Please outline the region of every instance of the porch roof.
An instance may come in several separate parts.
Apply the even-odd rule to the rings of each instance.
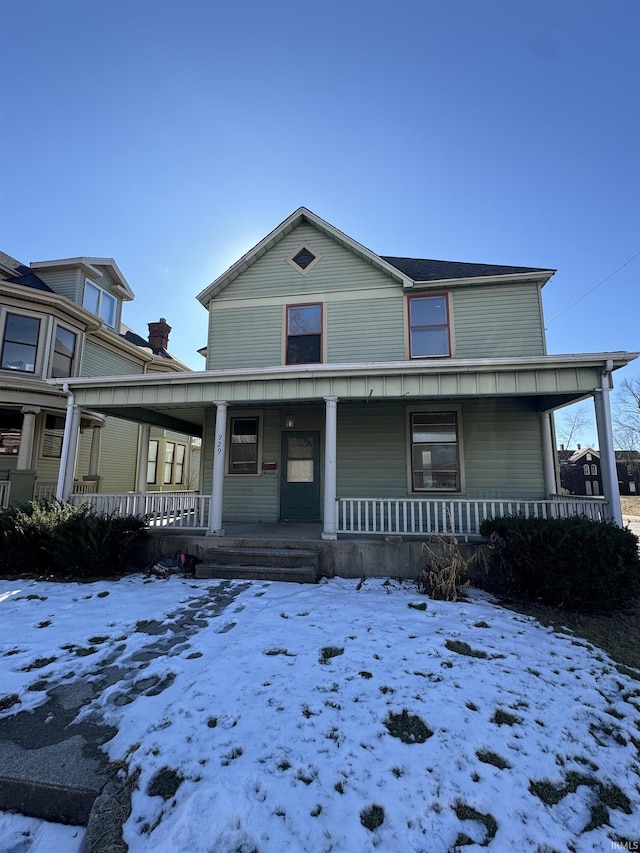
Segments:
[[[437,399],[447,400],[477,397],[536,396],[541,411],[560,407],[585,397],[600,386],[602,371],[624,367],[640,353],[616,352],[592,354],[480,359],[438,359],[419,361],[276,366],[267,368],[208,371],[181,373],[69,378],[64,381],[74,393],[76,404],[94,411],[201,436],[206,409],[221,400],[240,407],[317,401],[332,395],[343,401]],[[52,384],[63,385],[63,380],[49,380]]]

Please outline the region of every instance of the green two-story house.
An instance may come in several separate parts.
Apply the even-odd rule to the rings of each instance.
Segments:
[[[497,511],[548,513],[568,511],[558,495],[552,416],[554,409],[593,396],[603,462],[604,500],[597,505],[604,517],[620,518],[608,407],[612,372],[635,358],[637,353],[546,354],[541,291],[554,273],[549,269],[451,262],[377,255],[305,208],[300,208],[196,297],[210,314],[205,371],[175,376],[114,376],[69,381],[79,404],[107,415],[159,424],[171,416],[174,427],[203,437],[202,500],[207,502],[207,530],[219,536],[230,522],[319,522],[325,539],[344,533],[422,533],[450,528],[473,533],[483,517]]]
[[[0,506],[65,493],[124,492],[140,489],[186,489],[191,450],[191,437],[105,415],[91,409],[77,407],[66,381],[75,377],[111,376],[137,374],[172,374],[189,370],[166,350],[170,328],[163,319],[149,325],[150,339],[144,339],[122,324],[122,305],[135,297],[114,259],[82,257],[24,264],[0,252]],[[76,415],[72,447],[65,445],[65,421],[68,413]],[[61,478],[61,459],[65,470]]]

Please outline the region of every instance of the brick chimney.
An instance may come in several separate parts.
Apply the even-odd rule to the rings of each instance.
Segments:
[[[168,345],[169,335],[171,328],[167,323],[165,318],[160,318],[159,322],[153,322],[148,324],[149,334],[149,343],[152,349],[159,349],[157,348],[167,349]]]

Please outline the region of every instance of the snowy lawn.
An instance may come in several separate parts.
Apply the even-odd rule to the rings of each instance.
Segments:
[[[118,727],[119,733],[106,745],[111,760],[125,762],[137,779],[124,836],[132,853],[267,853],[287,851],[294,853],[435,853],[464,850],[600,853],[640,840],[640,681],[621,673],[605,652],[496,605],[473,589],[467,603],[436,602],[417,594],[412,583],[334,579],[314,586],[258,582],[226,585],[237,595],[222,614],[215,616],[207,602],[221,581],[150,580],[135,576],[118,581],[88,584],[0,581],[0,715],[14,714],[45,701],[45,690],[73,671],[76,677],[92,678],[106,657],[134,674],[103,692],[83,713]],[[0,824],[5,840],[18,830],[17,818],[5,817]],[[174,628],[188,611],[194,628],[185,638]],[[165,643],[163,654],[144,655]]]

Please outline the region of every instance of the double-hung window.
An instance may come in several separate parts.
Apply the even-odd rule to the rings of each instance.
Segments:
[[[457,418],[456,412],[449,412],[412,413],[410,427],[412,488],[414,492],[433,491],[460,491],[460,473]]]
[[[287,306],[286,357],[286,364],[295,364],[318,363],[322,362],[322,306],[319,302],[313,304],[293,305]]]
[[[102,319],[108,326],[115,327],[116,300],[111,294],[86,279],[85,284],[83,303],[83,307]]]
[[[51,369],[51,377],[55,378],[71,376],[76,349],[77,336],[72,332],[60,326],[56,326],[56,330],[54,346]]]
[[[258,474],[258,418],[254,417],[231,418],[229,450],[229,474]]]
[[[163,484],[167,485],[172,484],[173,480],[175,457],[175,443],[171,442],[166,442],[165,447],[164,474]]]
[[[7,313],[5,323],[0,364],[2,368],[30,373],[35,373],[40,325],[40,319],[19,314]]]
[[[436,357],[446,357],[450,355],[449,322],[447,298],[446,294],[410,297],[408,302],[409,322],[409,341],[411,358]]]
[[[157,476],[158,454],[159,444],[158,440],[150,440],[149,443],[147,470],[147,484],[155,484],[157,480]]]

